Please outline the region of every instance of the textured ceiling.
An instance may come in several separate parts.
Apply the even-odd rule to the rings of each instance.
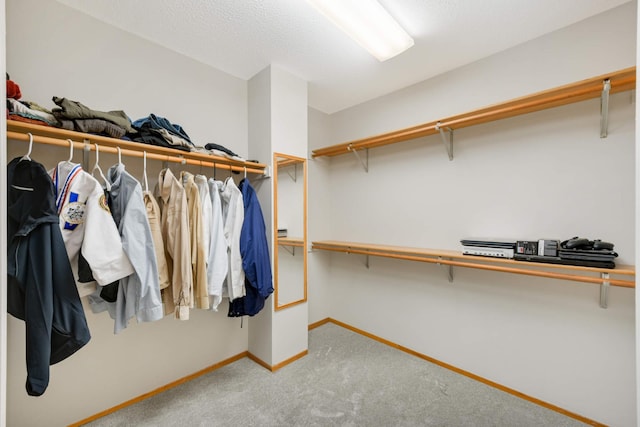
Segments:
[[[239,78],[248,79],[271,64],[278,65],[309,82],[309,105],[324,112],[331,113],[402,88],[571,24],[625,3],[631,0],[379,0],[385,7],[415,39],[415,45],[404,53],[383,63],[378,62],[302,0],[57,0],[100,20],[181,53]]]

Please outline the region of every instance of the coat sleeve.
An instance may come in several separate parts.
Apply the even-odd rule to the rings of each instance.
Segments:
[[[262,211],[255,193],[251,187],[247,188],[248,184],[244,182],[243,191],[243,196],[245,212],[245,218],[242,226],[241,241],[241,252],[246,279],[257,291],[261,297],[266,298],[273,292],[271,264],[269,255],[268,244],[266,237],[266,228]]]

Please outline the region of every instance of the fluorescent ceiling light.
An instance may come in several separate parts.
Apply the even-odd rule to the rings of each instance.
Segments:
[[[380,61],[384,61],[397,55],[414,45],[414,41],[376,0],[306,0],[320,12]]]

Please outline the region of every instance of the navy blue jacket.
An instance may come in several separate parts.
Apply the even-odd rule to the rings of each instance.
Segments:
[[[234,317],[245,315],[254,316],[264,307],[265,301],[273,291],[271,265],[265,225],[262,211],[256,194],[248,179],[243,179],[240,183],[239,188],[242,192],[244,208],[244,219],[241,231],[240,242],[240,249],[245,277],[246,296],[232,301],[230,307],[229,316]]]
[[[53,183],[43,166],[37,162],[15,158],[7,166],[8,230],[8,266],[7,307],[10,314],[26,322],[26,359],[27,373],[26,390],[29,395],[38,396],[44,394],[49,382],[49,366],[64,360],[86,344],[91,338],[61,233],[55,202]]]

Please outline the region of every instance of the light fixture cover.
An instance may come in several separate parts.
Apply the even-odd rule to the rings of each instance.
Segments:
[[[380,61],[384,61],[401,53],[414,45],[414,41],[406,32],[376,0],[306,0],[314,7]]]

